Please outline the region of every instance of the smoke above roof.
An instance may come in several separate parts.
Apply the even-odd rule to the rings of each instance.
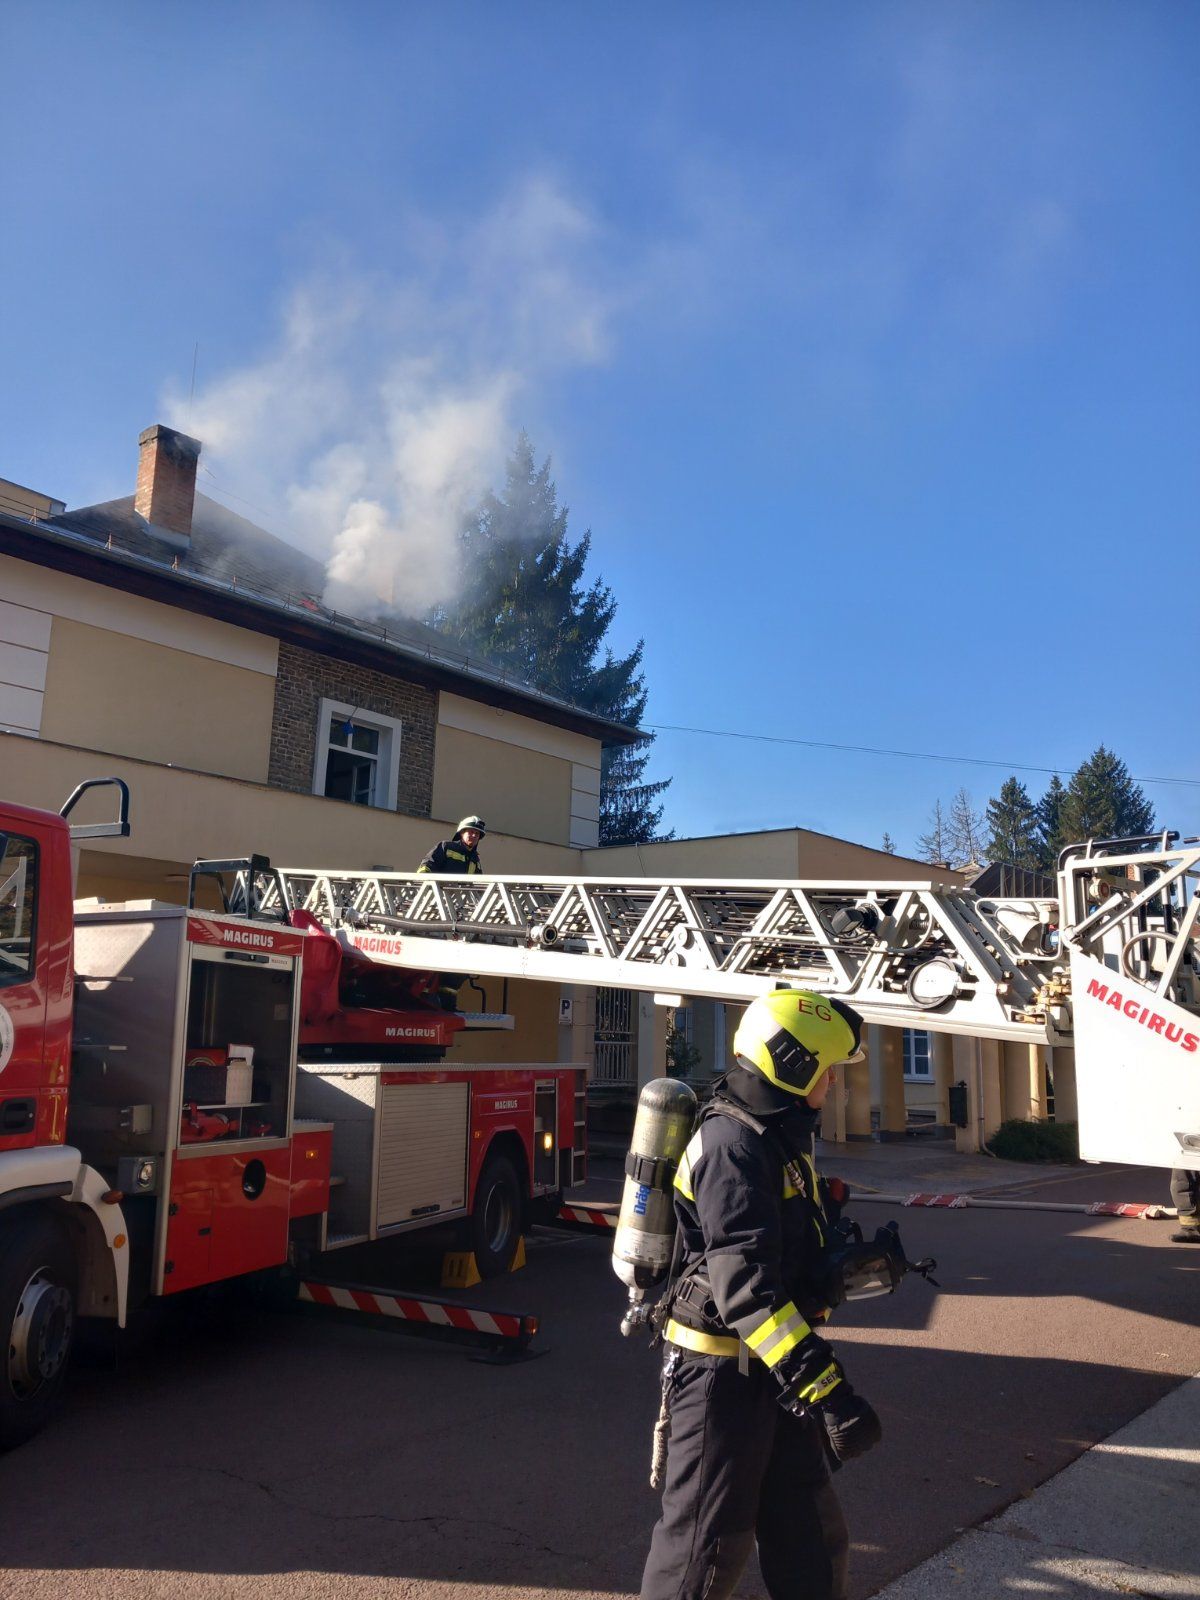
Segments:
[[[484,216],[455,229],[414,218],[407,230],[407,270],[397,275],[335,269],[314,273],[288,293],[277,333],[260,358],[216,376],[189,399],[184,390],[164,396],[166,416],[204,444],[197,486],[325,563],[327,604],[362,616],[397,611],[416,616],[453,597],[458,580],[456,537],[463,515],[499,477],[522,415],[548,380],[606,361],[618,299],[605,266],[606,239],[597,219],[556,184],[538,177],[520,184]]]

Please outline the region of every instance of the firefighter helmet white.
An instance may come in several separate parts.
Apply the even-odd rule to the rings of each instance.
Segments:
[[[461,835],[463,831],[469,828],[477,831],[482,835],[486,833],[486,825],[481,817],[474,815],[469,815],[461,820],[456,827],[455,836]]]

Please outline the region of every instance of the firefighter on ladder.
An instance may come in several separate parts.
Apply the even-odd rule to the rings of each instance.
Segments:
[[[460,821],[452,838],[440,841],[427,853],[417,868],[418,873],[474,875],[483,872],[477,848],[486,831],[486,823],[478,815],[469,815]],[[438,998],[443,1009],[449,1012],[456,1012],[458,991],[469,975],[445,973],[440,976]]]
[[[438,842],[423,858],[417,869],[418,873],[459,874],[474,874],[483,872],[477,848],[486,831],[486,825],[480,817],[471,814],[460,821],[452,838]]]
[[[682,1158],[675,1179],[678,1271],[665,1296],[664,1403],[669,1412],[670,1441],[662,1506],[642,1581],[641,1600],[722,1600],[731,1595],[755,1542],[766,1589],[772,1600],[845,1600],[848,1541],[846,1526],[831,1484],[828,1456],[837,1466],[878,1443],[882,1429],[873,1408],[853,1391],[831,1347],[816,1330],[828,1310],[821,1297],[820,1259],[829,1226],[812,1156],[813,1135],[835,1064],[859,1058],[862,1018],[841,1002],[803,991],[781,989],[750,1004],[733,1040],[738,1065],[722,1080]]]

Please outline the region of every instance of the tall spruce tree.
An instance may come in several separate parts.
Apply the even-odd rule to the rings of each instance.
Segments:
[[[1031,869],[1039,868],[1042,859],[1038,830],[1038,809],[1024,786],[1014,775],[1004,782],[998,796],[988,801],[985,822],[988,832],[985,850],[988,859]]]
[[[1102,744],[1075,772],[1063,798],[1060,813],[1060,829],[1064,842],[1069,843],[1100,837],[1110,838],[1150,833],[1155,827],[1154,809],[1141,788],[1134,782],[1125,763]]]
[[[538,467],[530,439],[522,431],[507,464],[505,487],[500,494],[489,491],[464,524],[460,536],[461,598],[430,619],[469,650],[477,650],[528,683],[595,714],[636,727],[645,711],[647,692],[642,665],[643,641],[621,657],[603,643],[616,611],[616,599],[601,579],[586,582],[585,571],[591,545],[590,530],[575,544],[568,538],[568,508],[559,506],[548,459]],[[643,781],[653,734],[634,744],[605,746],[602,753],[600,843],[642,842],[658,836],[664,807],[657,801],[671,781]]]
[[[1037,834],[1042,870],[1052,872],[1056,870],[1059,853],[1066,841],[1063,834],[1062,809],[1067,790],[1056,772],[1037,806]]]

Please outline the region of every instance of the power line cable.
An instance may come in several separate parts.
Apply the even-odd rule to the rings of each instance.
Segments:
[[[227,498],[237,500],[262,515],[274,519],[274,514],[265,508],[227,488],[206,466],[202,466],[202,470],[216,487],[220,494]],[[272,532],[267,528],[263,529],[267,532]],[[229,506],[225,509],[234,509]],[[280,535],[271,535],[276,538]]]
[[[1045,767],[1017,762],[1004,762],[993,759],[809,740],[791,736],[769,735],[731,730],[718,730],[677,725],[646,723],[645,727],[654,732],[667,731],[715,737],[729,738],[830,750],[989,767],[1014,772],[1026,772],[1048,775],[1072,774],[1075,766]],[[1200,788],[1200,780],[1177,777],[1136,777],[1131,780],[1138,784],[1178,786]]]

